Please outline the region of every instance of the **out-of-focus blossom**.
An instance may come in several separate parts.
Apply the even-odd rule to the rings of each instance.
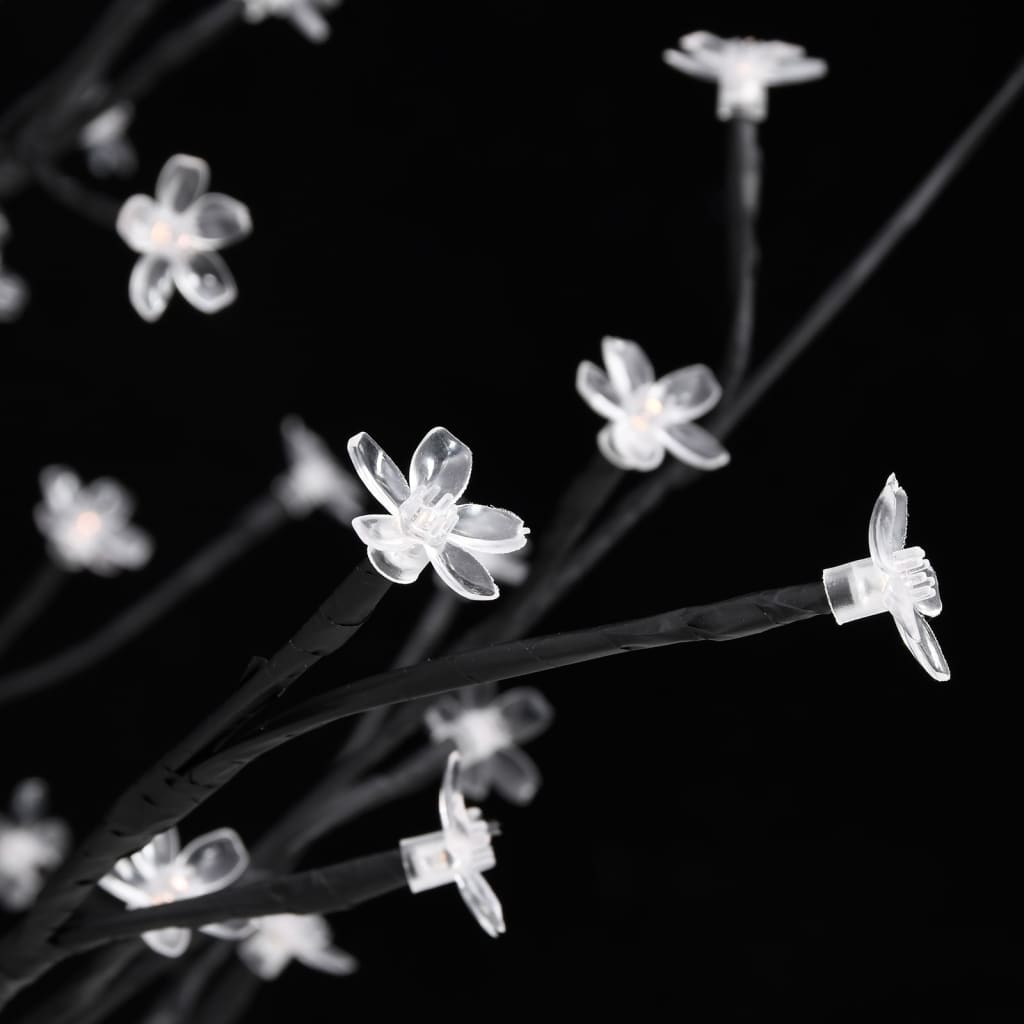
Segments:
[[[362,492],[357,481],[338,463],[322,438],[307,427],[298,416],[288,416],[281,422],[281,430],[289,465],[288,471],[275,482],[275,494],[293,517],[303,517],[318,508],[323,508],[335,518],[347,525],[362,507]]]
[[[46,876],[62,863],[70,847],[71,833],[66,823],[58,818],[48,817],[48,787],[41,778],[28,778],[18,784],[13,792],[10,816],[0,815],[0,906],[11,912],[21,912],[33,904],[45,881]]]
[[[334,9],[340,5],[341,0],[243,0],[246,20],[254,23],[262,21],[271,16],[288,19],[311,43],[322,43],[329,39],[331,28],[322,11]]]
[[[276,979],[291,961],[295,960],[312,969],[335,975],[349,975],[358,969],[358,961],[345,951],[334,946],[329,923],[320,915],[278,914],[253,919],[255,931],[239,944],[238,952],[241,959],[257,976],[266,981]]]
[[[127,135],[127,130],[134,116],[134,106],[128,102],[121,102],[108,107],[84,125],[79,134],[79,140],[90,172],[97,178],[126,178],[135,173],[138,163],[136,151]]]

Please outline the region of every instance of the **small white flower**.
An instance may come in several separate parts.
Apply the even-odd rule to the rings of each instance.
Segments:
[[[248,207],[227,195],[208,192],[209,168],[206,162],[196,157],[179,154],[171,157],[160,172],[153,198],[139,193],[126,199],[117,217],[117,231],[130,248],[142,255],[133,269],[128,290],[133,307],[146,321],[155,321],[164,313],[175,286],[194,307],[205,313],[215,313],[233,302],[237,295],[236,284],[224,260],[215,251],[242,239],[252,230]]]
[[[737,116],[760,122],[765,119],[767,111],[767,87],[800,83],[825,76],[828,67],[823,60],[806,57],[803,47],[784,42],[740,38],[724,39],[707,32],[693,32],[681,38],[678,50],[666,50],[663,55],[665,61],[675,69],[697,78],[718,82],[718,118],[725,121]]]
[[[0,906],[11,912],[21,912],[33,904],[45,881],[45,877],[62,863],[70,847],[71,833],[66,823],[57,818],[45,817],[48,805],[47,784],[40,778],[28,778],[19,783],[13,793],[10,818],[0,815]]]
[[[476,555],[480,553],[508,553],[524,547],[528,530],[518,516],[499,508],[475,504],[456,504],[469,483],[473,455],[468,447],[440,426],[427,433],[413,455],[408,481],[379,445],[365,432],[352,436],[347,446],[359,478],[389,513],[358,516],[351,523],[358,537],[367,545],[369,559],[379,573],[395,583],[407,584],[416,580],[425,566],[430,563],[443,581],[460,596],[473,600],[493,600],[500,595],[493,579]]]
[[[253,23],[261,22],[269,16],[286,18],[312,43],[323,43],[330,37],[330,24],[320,11],[334,9],[340,5],[341,0],[242,0],[245,6],[245,19]]]
[[[34,510],[35,523],[47,540],[51,555],[65,570],[74,571],[86,568],[100,575],[113,575],[123,569],[139,569],[149,561],[154,546],[149,535],[129,522],[134,506],[134,499],[121,484],[111,478],[100,478],[85,486],[73,471],[63,466],[48,466],[39,474],[43,500]]]
[[[712,371],[701,363],[677,370],[655,381],[653,366],[637,343],[607,336],[601,344],[607,374],[590,361],[583,361],[577,370],[576,386],[579,393],[592,409],[611,422],[598,434],[598,446],[607,459],[618,468],[651,471],[661,464],[667,451],[680,461],[701,470],[713,470],[726,466],[731,456],[716,438],[693,421],[709,412],[720,401],[721,389]]]
[[[111,872],[98,881],[99,886],[119,900],[130,910],[160,905],[201,896],[227,888],[243,875],[249,865],[249,856],[238,834],[230,828],[223,828],[201,835],[181,849],[178,830],[172,827],[132,855],[118,860]],[[169,927],[144,933],[140,936],[155,952],[168,957],[179,957],[188,949],[192,933],[188,928]],[[232,921],[201,926],[200,931],[223,939],[238,939],[251,934],[252,926],[249,921]]]
[[[135,172],[137,165],[137,154],[126,134],[134,115],[134,108],[130,102],[121,102],[106,108],[83,126],[79,134],[79,142],[83,150],[90,172],[97,178],[128,177]]]
[[[425,721],[433,740],[438,743],[452,741],[461,757],[461,786],[466,795],[475,800],[485,799],[492,787],[505,799],[514,804],[527,804],[534,798],[541,784],[540,773],[534,761],[520,747],[549,728],[554,715],[551,705],[539,690],[523,687],[510,690],[485,707],[469,706],[453,695],[444,696],[426,712]]]
[[[349,975],[358,969],[358,961],[346,952],[332,945],[332,934],[327,921],[320,915],[279,914],[254,919],[255,931],[238,945],[239,956],[251,971],[265,981],[276,979],[291,961],[295,960],[312,969],[335,975]]]
[[[491,841],[492,827],[482,819],[479,808],[467,808],[462,794],[459,790],[459,754],[453,751],[449,756],[441,788],[439,800],[442,831],[401,840],[400,847],[408,884],[412,892],[416,893],[454,882],[458,887],[461,897],[485,932],[494,938],[505,932],[505,926],[501,904],[482,873],[494,867],[496,862]]]
[[[904,644],[932,678],[943,682],[950,678],[949,667],[927,619],[938,615],[943,611],[936,575],[922,547],[905,547],[908,519],[906,493],[892,473],[875,503],[869,523],[869,558],[827,569],[822,573],[826,594],[835,619],[840,624],[888,611],[893,617]]]
[[[347,524],[362,508],[362,493],[356,480],[338,464],[326,443],[296,416],[288,416],[281,423],[282,435],[289,463],[289,471],[275,482],[275,492],[283,505],[294,518],[303,517],[321,506],[338,520]]]

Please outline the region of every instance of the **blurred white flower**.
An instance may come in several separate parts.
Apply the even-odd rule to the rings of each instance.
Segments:
[[[164,313],[175,286],[194,307],[205,313],[215,313],[233,302],[237,295],[236,284],[224,260],[215,251],[240,240],[252,230],[248,207],[227,195],[207,192],[210,173],[206,162],[196,157],[180,154],[171,157],[160,172],[153,198],[139,193],[126,199],[117,217],[117,231],[130,248],[142,255],[133,269],[128,290],[133,307],[146,321],[155,321]]]
[[[128,177],[135,173],[138,163],[136,151],[126,134],[134,115],[134,106],[128,102],[121,102],[106,108],[83,126],[79,134],[79,142],[83,150],[89,171],[97,178]]]
[[[275,492],[283,505],[293,517],[302,517],[321,507],[347,526],[362,507],[362,492],[357,481],[341,467],[322,438],[309,429],[298,416],[288,416],[281,422],[281,430],[289,465],[288,471],[275,482]]]
[[[238,953],[245,965],[260,978],[266,981],[276,979],[293,959],[310,968],[334,975],[348,975],[358,970],[358,961],[346,952],[332,945],[332,935],[328,922],[320,915],[277,914],[254,919],[255,931],[238,945]]]
[[[340,5],[341,0],[243,0],[246,20],[255,23],[262,21],[270,16],[288,19],[311,43],[324,43],[330,36],[330,24],[320,11],[334,9]]]
[[[44,500],[34,509],[35,522],[47,541],[51,556],[66,570],[75,571],[85,568],[100,575],[113,575],[124,569],[139,569],[149,561],[154,546],[149,535],[130,523],[135,501],[121,484],[111,478],[101,478],[83,485],[78,476],[65,466],[47,466],[39,475]]]
[[[48,788],[43,779],[29,777],[18,784],[13,792],[10,817],[0,816],[0,906],[11,912],[21,912],[33,904],[45,881],[45,877],[62,863],[70,847],[71,835],[69,827],[62,820],[46,816],[48,805]]]

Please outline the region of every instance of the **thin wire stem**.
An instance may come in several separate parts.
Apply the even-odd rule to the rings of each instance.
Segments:
[[[2,657],[19,636],[37,620],[51,604],[67,581],[68,574],[48,558],[47,558],[34,573],[27,586],[9,606],[0,621],[0,657]]]

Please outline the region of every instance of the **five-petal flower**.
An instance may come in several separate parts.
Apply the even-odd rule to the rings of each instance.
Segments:
[[[99,881],[100,887],[132,909],[159,905],[209,894],[227,888],[243,875],[249,865],[249,856],[238,834],[230,828],[222,828],[199,836],[181,849],[178,830],[172,827],[135,853],[118,861],[110,872]],[[141,937],[155,952],[168,957],[180,957],[190,945],[191,932],[188,928],[169,927],[143,933]],[[205,925],[199,930],[219,938],[238,939],[251,934],[253,924],[246,920]]]
[[[540,773],[535,763],[519,746],[547,730],[553,718],[554,710],[541,692],[528,686],[507,691],[488,705],[480,707],[466,704],[455,695],[444,695],[426,712],[425,721],[434,742],[452,741],[461,757],[461,786],[465,794],[476,801],[485,798],[492,787],[505,799],[514,804],[527,804],[534,798],[541,784]]]
[[[293,517],[302,517],[321,506],[338,520],[347,524],[362,508],[361,492],[355,479],[341,467],[322,438],[309,429],[298,416],[288,416],[281,422],[281,430],[289,465],[288,472],[275,482],[275,492],[281,502]]]
[[[803,47],[780,41],[763,41],[745,38],[723,39],[711,33],[700,31],[683,36],[680,40],[679,50],[666,50],[663,55],[665,61],[673,68],[694,77],[718,82],[717,116],[722,120],[740,117],[759,122],[765,119],[767,111],[767,87],[800,83],[825,76],[828,67],[823,60],[806,57]]]
[[[10,819],[0,814],[0,905],[9,911],[19,912],[31,906],[43,885],[46,875],[61,864],[69,849],[71,837],[70,829],[61,819],[46,817],[48,798],[46,782],[38,778],[29,778],[21,781],[13,792]]]
[[[86,568],[100,575],[113,575],[124,569],[139,569],[149,561],[154,546],[147,533],[130,523],[135,501],[121,484],[111,478],[101,478],[84,485],[74,472],[64,466],[48,466],[39,474],[43,498],[34,511],[36,525],[45,537],[52,557],[66,570],[75,571]]]
[[[598,433],[598,446],[607,459],[619,468],[651,471],[661,464],[667,451],[680,461],[703,470],[715,470],[730,462],[730,454],[714,436],[693,421],[709,412],[720,400],[721,389],[712,371],[701,363],[683,368],[656,380],[652,365],[643,350],[635,342],[606,336],[601,344],[606,373],[590,361],[580,362],[576,379],[577,390],[591,408],[611,422]]]
[[[171,157],[160,172],[153,198],[139,193],[128,198],[118,214],[116,229],[128,246],[141,255],[132,272],[129,288],[131,303],[143,319],[153,322],[163,315],[175,286],[192,305],[203,312],[215,313],[233,302],[237,294],[236,284],[224,260],[214,251],[240,240],[252,230],[248,207],[227,195],[208,192],[209,166],[197,157],[180,154]]]
[[[936,575],[921,547],[905,547],[908,521],[906,493],[892,473],[874,505],[869,525],[869,558],[827,569],[823,572],[823,581],[833,615],[839,624],[887,611],[892,614],[904,643],[924,669],[936,680],[943,681],[950,679],[950,670],[927,619],[938,615],[943,610]]]
[[[311,43],[324,43],[330,37],[330,24],[320,11],[336,8],[342,0],[244,0],[246,20],[254,23],[262,21],[270,16],[288,19]]]
[[[240,958],[251,971],[265,981],[276,979],[293,959],[310,968],[334,975],[348,975],[358,970],[358,962],[352,955],[332,945],[332,935],[328,922],[322,916],[311,914],[301,915],[285,913],[253,919],[254,932],[239,944],[238,951]]]
[[[491,842],[492,828],[481,816],[480,808],[467,808],[459,786],[460,755],[454,750],[448,758],[439,797],[441,831],[403,839],[400,846],[408,884],[412,892],[416,893],[454,882],[458,887],[463,900],[485,932],[495,938],[506,930],[500,900],[481,873],[493,867],[496,862]]]
[[[388,513],[358,516],[351,523],[358,537],[367,545],[369,558],[375,569],[392,582],[407,584],[415,581],[429,562],[443,581],[460,596],[473,600],[491,600],[499,597],[499,589],[476,553],[509,553],[525,546],[527,530],[519,517],[506,510],[478,504],[456,504],[468,485],[472,467],[472,451],[443,427],[436,427],[425,436],[413,455],[408,480],[372,437],[362,431],[349,439],[348,450],[359,477]]]

